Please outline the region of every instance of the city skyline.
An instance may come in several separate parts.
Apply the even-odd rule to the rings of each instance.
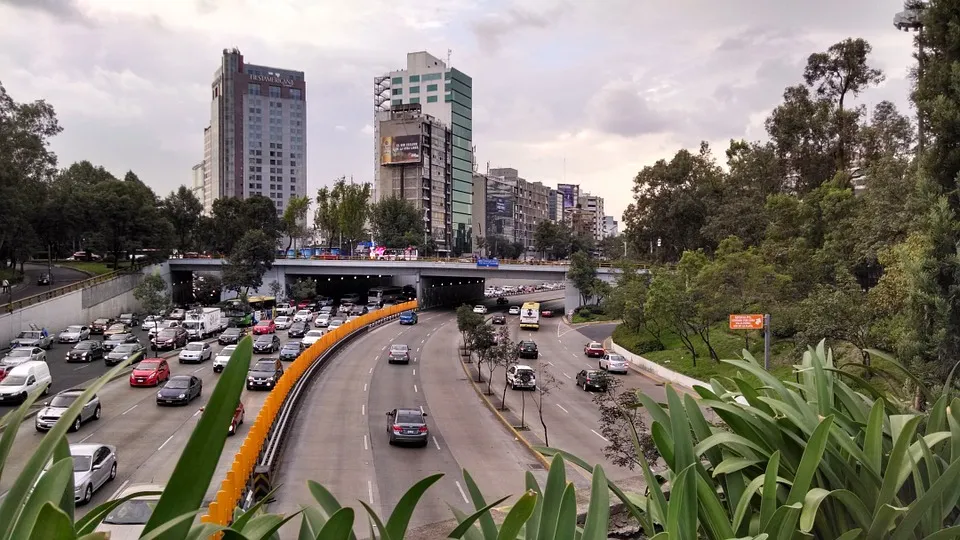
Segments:
[[[820,0],[801,6],[774,6],[743,0],[724,5],[663,8],[616,0],[601,8],[549,0],[523,4],[502,0],[452,5],[431,1],[403,4],[402,17],[381,17],[401,6],[376,0],[361,2],[354,11],[335,16],[323,7],[294,0],[284,9],[215,1],[118,3],[96,0],[33,3],[2,0],[0,10],[9,30],[0,37],[0,69],[6,89],[19,100],[46,99],[56,108],[65,131],[52,142],[63,167],[84,157],[119,174],[131,168],[162,195],[189,181],[208,119],[210,62],[225,47],[236,46],[257,63],[303,69],[316,97],[309,120],[306,159],[312,164],[306,187],[308,195],[344,174],[372,182],[370,76],[396,69],[406,51],[428,50],[445,59],[451,48],[451,65],[472,75],[479,100],[474,107],[476,162],[519,168],[528,179],[546,184],[579,183],[606,199],[606,213],[619,219],[630,198],[631,180],[640,168],[707,139],[720,158],[729,138],[766,139],[761,123],[786,86],[800,82],[806,56],[846,37],[865,37],[874,47],[871,63],[887,72],[887,81],[858,100],[868,105],[887,98],[907,113],[912,38],[891,28],[892,14],[902,10],[902,0],[854,0],[837,6]],[[644,32],[637,34],[635,21],[643,21]],[[43,38],[43,50],[28,45]]]

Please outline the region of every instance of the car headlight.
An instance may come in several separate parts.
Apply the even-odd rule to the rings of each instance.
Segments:
[[[157,393],[157,398],[162,398],[162,393],[160,392]]]
[[[249,378],[248,376],[248,382],[252,382],[254,381],[254,377],[250,376]]]
[[[182,399],[186,397],[186,394],[184,393],[180,393],[182,394],[179,394],[178,398],[181,399]]]

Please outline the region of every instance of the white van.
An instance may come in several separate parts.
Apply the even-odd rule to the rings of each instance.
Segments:
[[[52,384],[52,378],[47,363],[40,361],[28,361],[14,367],[8,371],[5,377],[0,383],[0,403],[7,403],[11,402],[22,403],[30,393],[43,387],[43,393],[47,394]]]

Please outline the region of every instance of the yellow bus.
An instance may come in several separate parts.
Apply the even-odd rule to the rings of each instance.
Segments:
[[[538,330],[540,325],[540,304],[536,302],[527,302],[522,305],[520,315],[520,328],[523,329]]]

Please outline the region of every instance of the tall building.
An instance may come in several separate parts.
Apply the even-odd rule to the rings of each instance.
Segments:
[[[615,216],[607,215],[603,217],[604,223],[604,237],[615,237],[619,235],[618,226],[618,222],[613,218]]]
[[[291,197],[306,195],[306,91],[304,72],[245,63],[242,53],[236,49],[225,49],[211,87],[211,122],[205,133],[205,148],[209,141],[209,175],[204,188],[210,208],[216,198],[260,195],[271,198],[280,215]]]
[[[423,114],[436,119],[451,131],[451,159],[450,163],[452,204],[450,209],[452,242],[451,251],[455,254],[472,252],[472,240],[477,234],[473,226],[472,212],[473,194],[474,150],[472,132],[472,78],[426,52],[407,53],[407,64],[405,69],[396,70],[374,79],[374,102],[377,119],[375,127],[376,166],[375,175],[385,171],[381,164],[383,137],[379,131],[379,116],[397,106],[419,105]],[[374,201],[390,195],[374,188]],[[377,177],[375,186],[383,185]]]
[[[556,223],[561,222],[563,218],[563,194],[557,190],[550,188],[548,195],[548,219]]]
[[[599,242],[604,238],[604,201],[602,197],[591,195],[585,192],[580,195],[579,205],[581,208],[592,213],[594,218],[592,230],[592,234],[595,240]]]
[[[192,166],[192,175],[191,190],[205,208],[204,190],[205,162],[201,162]]]
[[[378,154],[374,188],[378,198],[398,197],[411,202],[422,214],[426,234],[433,239],[438,252],[445,254],[452,250],[454,232],[452,210],[453,204],[451,162],[452,135],[450,129],[438,119],[422,112],[421,105],[416,104],[396,105],[389,110],[377,112],[377,132],[381,147]]]
[[[215,194],[219,192],[219,187],[214,185],[212,180],[213,176],[212,166],[213,152],[212,127],[206,127],[204,131],[203,188],[203,194],[204,214],[209,216],[212,212],[212,207]]]
[[[512,168],[494,168],[489,170],[489,177],[501,177],[508,183],[514,186],[513,200],[514,204],[514,241],[523,245],[526,251],[535,251],[534,244],[534,236],[537,225],[541,222],[547,220],[548,200],[550,188],[539,182],[531,182],[519,177],[517,170]]]
[[[563,210],[569,208],[576,207],[580,201],[580,186],[576,184],[558,184],[557,189],[560,195],[561,205],[561,209],[557,212],[562,216],[563,214]]]

